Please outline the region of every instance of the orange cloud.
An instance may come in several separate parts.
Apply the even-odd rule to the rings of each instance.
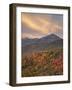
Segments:
[[[22,14],[22,17],[21,18],[22,24],[26,25],[27,27],[31,29],[42,33],[43,34],[47,34],[53,32],[57,32],[57,31],[62,29],[63,28],[56,23],[54,21],[53,23],[51,19],[50,21],[50,17],[48,20],[48,17],[46,21],[46,18],[43,17],[43,18],[39,16],[32,16],[28,14]]]
[[[49,23],[47,22],[48,23],[45,22],[41,22],[40,19],[36,22],[35,23],[34,18],[32,19],[31,17],[24,15],[22,18],[22,23],[26,24],[28,27],[33,29],[34,30],[42,32],[44,34],[48,33],[48,29],[44,27]]]

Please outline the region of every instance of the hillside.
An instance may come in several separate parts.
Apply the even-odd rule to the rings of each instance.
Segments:
[[[49,35],[45,37],[43,37],[39,39],[26,39],[22,40],[22,53],[27,53],[34,52],[43,51],[50,48],[54,48],[57,47],[55,48],[59,47],[63,47],[63,40],[57,36],[53,34]]]
[[[62,49],[54,48],[56,49],[49,50],[44,52],[40,52],[30,53],[26,55],[23,56],[22,61],[22,77],[26,77],[39,76],[45,76],[58,75],[62,75],[63,73],[63,54],[61,53],[63,53]]]
[[[37,39],[36,37],[36,39],[32,39],[26,38],[22,40],[22,75],[21,73],[22,77],[26,77],[39,76],[45,76],[58,75],[62,75],[63,73],[63,40],[59,37],[53,34],[49,35],[48,36]]]

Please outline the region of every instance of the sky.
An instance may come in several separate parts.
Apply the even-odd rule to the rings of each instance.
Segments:
[[[41,13],[43,14],[35,13],[26,13],[22,12],[21,15],[21,37],[24,38],[40,38],[50,34],[55,34],[62,38],[63,38],[63,15],[61,14],[47,14]]]

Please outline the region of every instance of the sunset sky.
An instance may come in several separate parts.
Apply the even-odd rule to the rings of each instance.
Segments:
[[[62,38],[63,36],[63,15],[61,14],[44,14],[30,13],[23,13],[22,11],[21,16],[21,29],[22,35],[21,33],[22,38],[40,38],[50,34],[54,34],[53,33],[57,35]]]

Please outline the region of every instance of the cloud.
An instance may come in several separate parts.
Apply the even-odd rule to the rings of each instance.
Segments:
[[[32,35],[28,33],[28,32],[22,35],[22,36],[26,34],[27,36],[29,34],[30,38],[32,36],[33,38],[35,34],[37,37],[41,37],[40,36],[36,34],[40,33],[41,36],[41,34],[44,35],[49,35],[47,34],[58,32],[59,30],[63,30],[61,29],[63,28],[61,24],[59,24],[58,20],[56,23],[56,18],[54,21],[54,19],[49,16],[51,15],[47,16],[49,15],[44,16],[46,15],[34,14],[30,14],[22,13],[21,16],[21,20],[23,28],[23,32],[24,31],[24,27],[27,29],[25,30],[30,30],[31,31],[32,29],[33,32],[37,32],[33,35]]]
[[[21,36],[21,38],[41,38],[41,36],[37,34],[34,34],[34,35],[30,33],[23,33]]]
[[[48,29],[46,28],[47,25],[49,26],[50,23],[47,22],[46,21],[43,21],[43,19],[42,20],[40,18],[37,18],[37,21],[34,20],[35,19],[29,16],[26,15],[24,15],[24,17],[22,17],[22,23],[26,24],[26,26],[36,31],[39,31],[44,34],[48,33]],[[41,21],[40,20],[41,20]],[[41,21],[42,21],[42,22]]]

